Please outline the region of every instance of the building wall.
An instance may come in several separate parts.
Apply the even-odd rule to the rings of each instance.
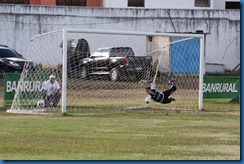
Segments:
[[[103,7],[114,8],[126,8],[128,5],[127,0],[122,1],[124,0],[103,0]]]
[[[46,6],[50,5],[52,6],[56,6],[56,0],[30,0],[30,5],[41,5]],[[102,0],[87,0],[86,3],[87,1],[87,6],[90,7],[101,7],[103,3],[102,4]]]
[[[214,8],[212,9],[225,9],[225,0],[219,0],[215,1],[217,0],[212,0],[211,2],[212,4],[210,5]]]
[[[145,0],[145,8],[156,8],[173,9],[197,9],[197,7],[194,7],[194,4],[195,0],[166,0],[162,1],[154,0]],[[211,5],[210,8],[207,9],[210,9],[213,7]],[[202,8],[200,9],[204,9],[206,8]]]
[[[195,7],[195,2],[196,0],[160,0],[162,1],[156,0],[144,0],[144,7],[141,8],[152,8],[171,9],[225,9],[225,2],[240,2],[240,0],[210,0],[210,7]],[[134,7],[128,7],[128,1],[130,0],[86,0],[86,6],[90,7],[94,7],[123,8],[136,8]],[[55,6],[56,4],[56,0],[29,0],[29,4],[32,5]],[[4,3],[7,3],[14,4],[14,1],[9,0]],[[26,4],[28,2],[22,1],[22,4]],[[77,5],[74,0],[73,3],[76,7]],[[16,1],[16,5],[17,4],[21,1]]]
[[[93,6],[91,7],[101,7],[102,5],[102,0],[87,0],[87,6],[89,7]]]
[[[52,6],[56,5],[56,0],[30,0],[30,4],[33,5],[52,5]]]
[[[15,49],[24,56],[27,52],[30,41],[36,35],[47,32],[64,28],[96,29],[113,30],[139,31],[156,32],[154,31],[169,32],[194,32],[197,30],[201,30],[208,35],[206,35],[206,62],[219,64],[224,63],[224,67],[229,70],[233,69],[236,65],[240,63],[240,10],[171,10],[157,9],[113,8],[96,8],[74,7],[65,7],[61,6],[57,7],[49,6],[37,6],[15,5],[0,5],[0,19],[1,23],[0,30],[0,44],[5,44]],[[170,13],[171,20],[169,17]]]
[[[226,1],[231,2],[240,2],[240,0],[211,0],[210,5],[210,7],[205,7],[207,8],[201,7],[196,7],[194,6],[195,0],[145,0],[145,8],[153,8],[172,9],[225,9],[225,3]],[[127,2],[129,1],[127,0],[103,0],[103,7],[108,7],[123,8],[127,8],[128,6]]]

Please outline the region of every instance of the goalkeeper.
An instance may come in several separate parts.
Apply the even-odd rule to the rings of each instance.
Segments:
[[[145,90],[146,91],[148,95],[146,103],[149,104],[151,98],[152,99],[155,101],[160,103],[165,104],[172,103],[170,102],[177,100],[174,98],[169,96],[176,91],[175,80],[171,80],[169,83],[171,84],[171,88],[168,90],[161,92],[160,92],[156,90],[156,86],[155,82],[151,82],[151,87],[146,87]]]
[[[47,81],[43,83],[42,91],[43,99],[44,97],[45,107],[50,107],[51,102],[53,105],[53,107],[57,107],[57,105],[61,97],[60,88],[60,87],[59,83],[55,80],[55,76],[54,75],[50,75],[48,80]]]

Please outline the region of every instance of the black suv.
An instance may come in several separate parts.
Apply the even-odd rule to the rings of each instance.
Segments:
[[[5,72],[22,72],[23,68],[25,67],[32,71],[33,71],[34,67],[34,63],[22,57],[22,55],[7,46],[3,45],[0,45],[0,78],[2,78],[3,77]],[[26,61],[26,65],[25,63]]]

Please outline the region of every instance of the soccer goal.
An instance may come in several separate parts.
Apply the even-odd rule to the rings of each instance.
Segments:
[[[83,109],[121,109],[152,108],[186,110],[201,110],[203,105],[203,97],[202,88],[204,68],[204,34],[185,34],[171,33],[118,31],[96,30],[65,29],[54,31],[35,36],[31,41],[28,52],[26,57],[35,63],[35,69],[31,73],[27,68],[23,70],[17,87],[15,96],[11,107],[7,112],[20,113],[39,113],[60,112],[64,113],[77,112]],[[172,96],[177,100],[169,104],[162,104],[154,102],[145,103],[146,92],[144,88],[151,85],[146,83],[141,83],[141,80],[153,80],[156,82],[156,87],[158,91],[163,91],[170,88],[169,80],[176,79],[177,90]],[[61,87],[61,97],[57,107],[50,105],[49,107],[39,106],[37,102],[43,99],[42,94],[42,87],[36,84],[41,84],[48,79],[51,74],[55,76]]]

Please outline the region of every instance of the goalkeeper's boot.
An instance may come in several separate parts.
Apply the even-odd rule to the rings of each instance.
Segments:
[[[169,84],[174,85],[175,85],[176,81],[177,80],[173,79],[169,81]]]

